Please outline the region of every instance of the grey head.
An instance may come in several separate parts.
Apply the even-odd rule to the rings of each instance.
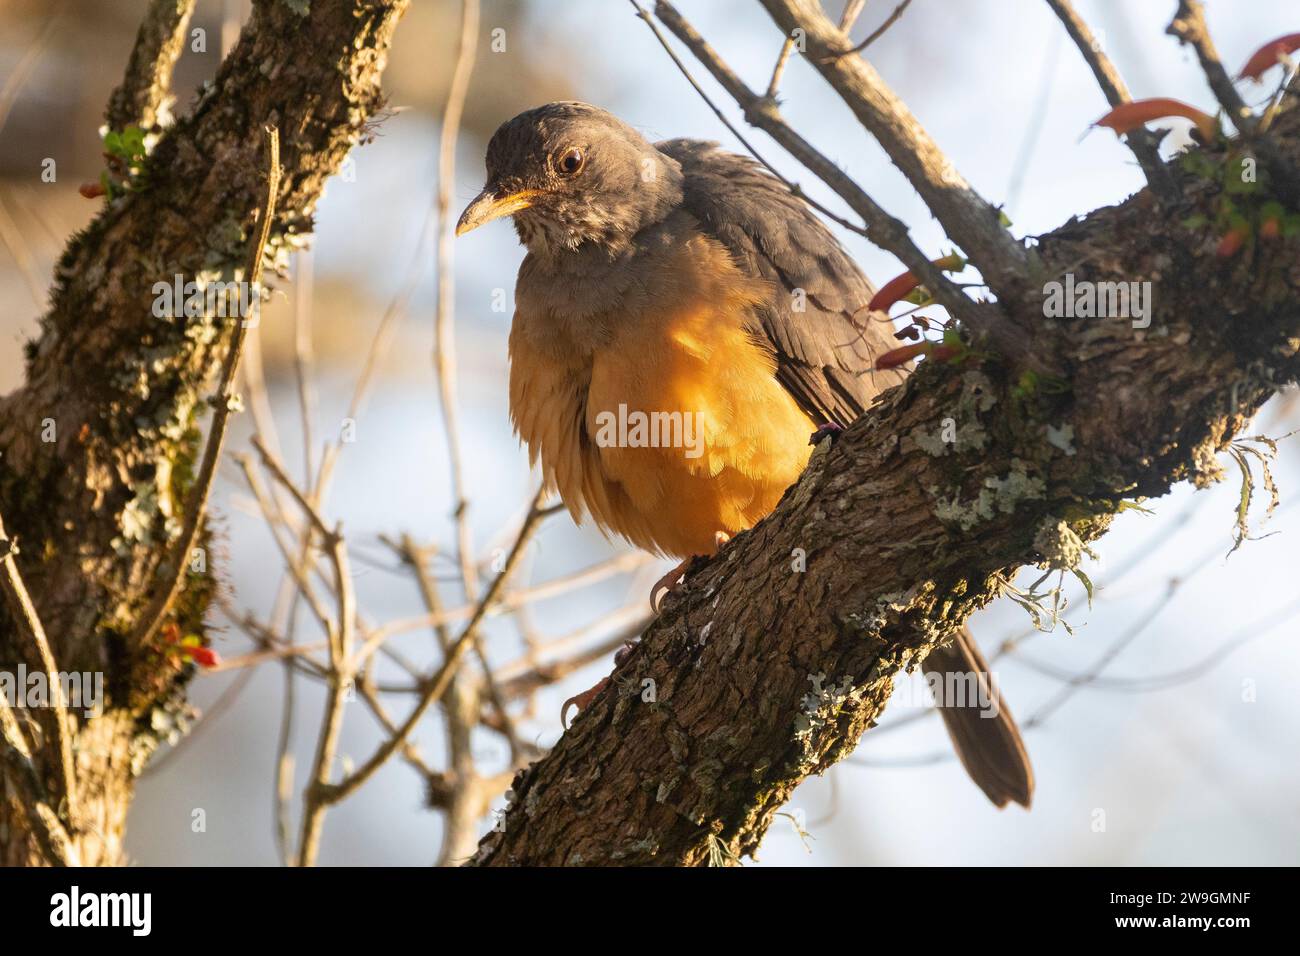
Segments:
[[[459,236],[493,219],[512,214],[520,241],[539,256],[574,251],[588,243],[603,247],[613,256],[627,247],[638,231],[663,219],[682,200],[682,178],[679,164],[656,149],[634,129],[606,111],[583,102],[554,102],[522,113],[500,126],[489,142],[486,159],[487,184],[461,215],[456,232]]]

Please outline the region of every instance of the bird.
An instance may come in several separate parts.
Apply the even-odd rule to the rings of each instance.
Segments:
[[[875,358],[893,346],[887,319],[866,309],[875,289],[805,200],[756,161],[724,150],[716,142],[681,138],[653,143],[604,108],[569,100],[529,109],[500,125],[487,144],[485,186],[458,218],[457,236],[508,215],[526,252],[515,285],[515,309],[508,341],[510,417],[533,463],[578,523],[590,516],[601,530],[657,555],[682,559],[662,584],[673,584],[694,556],[708,556],[769,513],[807,465],[814,440],[849,426],[882,390],[902,382],[907,370],[875,370]],[[963,628],[926,658],[927,671],[974,676],[987,704],[936,700],[959,758],[972,779],[996,806],[1031,804],[1034,777],[1023,740],[968,629]],[[577,701],[583,707],[605,681]]]

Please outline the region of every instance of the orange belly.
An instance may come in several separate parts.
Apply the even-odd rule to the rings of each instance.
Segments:
[[[541,342],[521,327],[519,314],[511,336],[511,412],[521,436],[577,521],[588,512],[600,526],[645,549],[677,557],[714,552],[717,532],[733,535],[752,526],[774,507],[787,487],[798,478],[811,452],[807,437],[816,427],[775,379],[774,359],[754,342],[744,328],[745,314],[768,290],[742,276],[719,249],[693,242],[682,249],[681,269],[666,271],[684,284],[655,299],[662,306],[639,315],[609,317],[610,336],[586,356]]]

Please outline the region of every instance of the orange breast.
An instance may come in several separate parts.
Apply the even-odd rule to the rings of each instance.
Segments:
[[[734,534],[753,525],[773,508],[786,488],[798,478],[811,452],[807,439],[815,426],[776,380],[773,359],[744,330],[745,314],[770,291],[740,274],[719,245],[696,238],[673,252],[669,262],[658,263],[650,274],[666,287],[650,298],[658,307],[607,317],[608,338],[586,353],[543,345],[517,317],[511,337],[511,412],[521,436],[576,519],[588,512],[603,529],[617,533],[644,549],[675,556],[713,553],[717,531]]]

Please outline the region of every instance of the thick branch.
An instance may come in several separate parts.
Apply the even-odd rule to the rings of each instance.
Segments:
[[[312,212],[326,181],[354,145],[365,140],[383,101],[379,83],[391,37],[408,0],[353,0],[305,5],[259,0],[239,42],[189,113],[162,134],[138,177],[69,245],[56,269],[50,310],[42,319],[39,339],[29,344],[26,384],[0,401],[0,512],[26,547],[18,562],[59,664],[67,671],[102,672],[109,696],[103,714],[76,728],[80,794],[92,805],[80,844],[85,863],[117,863],[133,774],[157,743],[148,715],[178,706],[184,671],[177,655],[161,653],[146,606],[160,607],[176,571],[172,549],[183,528],[212,372],[224,366],[239,313],[225,291],[217,309],[215,284],[240,281],[258,211],[266,201],[261,128],[272,124],[281,130],[281,186],[267,254],[278,261],[312,229]],[[209,573],[187,571],[168,621],[185,634],[203,632],[207,600],[214,586]],[[167,70],[148,23],[123,89],[153,89],[120,116],[156,101],[157,83],[138,80]],[[33,860],[30,827],[0,806],[0,862]],[[180,282],[215,295],[196,312],[165,296]],[[0,613],[0,665],[20,659],[10,616]]]
[[[131,124],[149,130],[169,111],[171,79],[174,66],[183,49],[187,26],[196,0],[153,0],[140,27],[123,82],[112,94],[105,117],[109,130],[121,130]]]

